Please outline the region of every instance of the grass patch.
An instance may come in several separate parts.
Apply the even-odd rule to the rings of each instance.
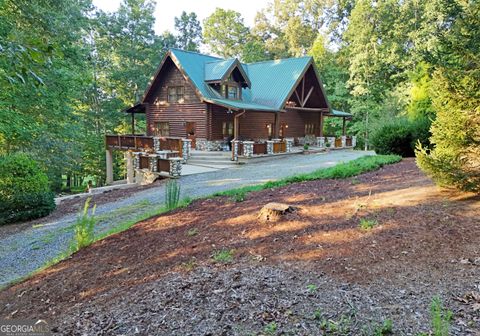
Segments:
[[[375,156],[366,156],[344,163],[339,164],[333,167],[320,169],[310,173],[300,174],[274,181],[270,181],[263,184],[243,187],[215,193],[211,196],[226,196],[234,199],[238,195],[246,195],[247,193],[267,189],[282,187],[294,183],[324,179],[342,179],[352,177],[367,172],[379,169],[385,165],[399,162],[402,158],[396,155],[379,155]]]
[[[96,216],[98,222],[101,222],[109,219],[113,217],[120,218],[131,214],[140,210],[148,208],[152,206],[152,203],[148,200],[143,200],[133,204],[119,208],[116,209],[104,214]]]
[[[234,253],[235,251],[233,249],[229,250],[225,249],[221,249],[223,250],[215,251],[212,255],[212,259],[217,263],[229,263],[233,261],[234,257]]]
[[[181,264],[181,266],[185,271],[189,272],[195,269],[197,265],[197,262],[195,257],[194,257],[188,261]]]
[[[188,237],[192,237],[198,235],[198,231],[199,232],[197,228],[191,228],[193,229],[189,229],[186,233],[186,234]]]
[[[277,322],[271,322],[265,326],[263,330],[263,332],[267,335],[275,335],[277,331],[278,327],[276,323]]]
[[[440,298],[437,296],[432,299],[430,310],[432,323],[433,335],[436,336],[448,336],[450,333],[450,323],[453,317],[453,313],[449,310],[444,307],[442,302]]]
[[[240,191],[238,192],[233,194],[230,198],[232,201],[237,202],[243,202],[245,200],[246,196],[246,192],[242,191]]]
[[[367,231],[372,229],[376,226],[378,225],[378,221],[375,219],[373,219],[361,218],[359,224],[360,229]]]

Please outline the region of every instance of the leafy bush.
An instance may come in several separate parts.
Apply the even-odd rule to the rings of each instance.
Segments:
[[[96,208],[95,204],[93,208],[90,215],[88,211],[91,199],[92,198],[88,198],[85,203],[83,210],[78,217],[75,226],[75,232],[73,248],[74,251],[77,251],[92,244],[94,240],[94,227],[96,223],[96,218],[94,217]]]
[[[404,118],[400,118],[386,123],[374,131],[371,137],[371,143],[378,154],[396,154],[405,157],[411,157],[415,156],[415,148],[418,141],[425,146],[429,145],[429,140],[430,135],[429,131],[430,125],[430,121],[424,117],[413,121]]]
[[[363,218],[361,219],[360,220],[359,227],[363,230],[370,230],[374,228],[374,227],[378,225],[378,221],[375,219],[369,219]]]
[[[166,185],[165,192],[165,205],[168,210],[170,210],[174,209],[178,206],[179,202],[180,192],[180,186],[177,181],[178,180],[169,180]]]
[[[33,219],[45,216],[52,212],[55,208],[54,195],[49,189],[49,182],[46,174],[42,171],[37,163],[27,155],[22,153],[18,153],[8,155],[0,156],[0,225],[4,224]]]

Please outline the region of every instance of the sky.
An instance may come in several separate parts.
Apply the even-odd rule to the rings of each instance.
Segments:
[[[266,7],[271,0],[171,0],[167,1],[163,0],[156,0],[157,3],[155,13],[156,20],[155,27],[155,33],[160,34],[166,30],[174,32],[174,17],[179,17],[183,11],[196,13],[200,23],[213,12],[218,7],[225,9],[231,9],[241,13],[247,26],[252,26],[257,11]],[[97,7],[105,11],[115,11],[119,6],[122,0],[93,0],[93,4]]]

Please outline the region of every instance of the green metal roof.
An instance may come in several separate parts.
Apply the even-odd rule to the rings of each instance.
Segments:
[[[170,49],[171,53],[178,66],[182,69],[196,87],[205,100],[210,101],[216,100],[225,105],[229,104],[232,108],[251,109],[268,111],[273,110],[277,111],[282,109],[284,103],[293,89],[300,76],[311,62],[311,57],[306,57],[267,61],[247,64],[240,63],[251,82],[251,88],[242,88],[242,101],[233,101],[224,99],[206,83],[206,76],[210,79],[216,77],[230,67],[237,59],[231,59],[225,60],[215,57],[202,54],[175,49]]]
[[[257,111],[273,112],[277,112],[279,110],[278,109],[264,105],[238,100],[220,99],[216,98],[218,99],[209,99],[206,101],[222,106],[229,108],[238,109],[252,110]]]
[[[343,117],[352,117],[353,115],[349,113],[342,111],[332,109],[330,115],[334,116]]]
[[[234,63],[235,63],[236,59],[229,59],[225,60],[217,61],[205,63],[205,73],[204,80],[209,81],[222,80],[228,71]]]

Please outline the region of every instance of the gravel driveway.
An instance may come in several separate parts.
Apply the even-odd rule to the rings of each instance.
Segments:
[[[181,198],[188,197],[194,198],[242,186],[258,184],[301,173],[307,173],[322,168],[328,167],[374,153],[370,152],[347,150],[326,153],[307,155],[294,155],[270,160],[207,173],[185,176],[180,179],[181,191]],[[25,277],[52,261],[68,249],[73,235],[73,226],[76,218],[76,214],[69,214],[55,221],[35,226],[0,239],[0,288]],[[96,233],[100,234],[108,231],[126,221],[134,219],[155,207],[162,205],[164,198],[164,185],[158,187],[141,191],[127,198],[98,206],[96,212],[99,221],[96,227]]]

